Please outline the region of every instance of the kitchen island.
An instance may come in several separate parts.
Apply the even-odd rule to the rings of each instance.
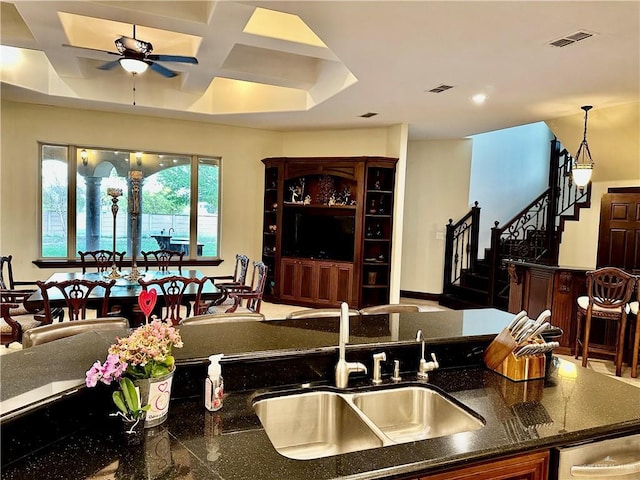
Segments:
[[[38,358],[50,357],[50,364],[64,361],[56,380],[69,382],[85,372],[96,359],[102,359],[112,339],[95,333],[42,346],[2,357],[2,479],[88,479],[121,478],[317,480],[340,478],[366,479],[385,478],[428,478],[429,473],[507,457],[512,458],[599,438],[640,432],[640,390],[580,367],[571,376],[563,376],[557,362],[550,365],[545,379],[516,383],[483,368],[481,352],[513,316],[493,309],[467,312],[437,312],[352,320],[347,359],[371,365],[371,354],[385,350],[389,363],[383,367],[383,388],[391,382],[392,360],[401,359],[403,383],[415,384],[420,345],[414,340],[417,327],[425,332],[428,352],[437,352],[441,368],[430,373],[429,383],[452,396],[482,417],[485,425],[476,431],[305,461],[288,459],[276,452],[252,407],[252,398],[264,390],[302,387],[299,382],[312,382],[307,388],[330,388],[337,354],[337,319],[328,319],[318,322],[258,322],[181,328],[186,347],[175,352],[179,356],[169,420],[161,426],[148,430],[146,444],[135,448],[123,446],[112,419],[108,418],[108,389],[86,389],[79,385],[57,393],[53,400],[26,404],[9,412],[3,407],[15,397],[37,388],[32,382],[26,392],[14,386],[20,374],[7,371],[8,363],[23,365],[23,372],[38,371]],[[207,356],[212,353],[224,353],[223,372],[228,389],[222,410],[215,412],[205,411],[201,395]],[[362,375],[352,377],[349,387],[371,389],[371,377]],[[37,442],[37,436],[48,437],[46,442]]]

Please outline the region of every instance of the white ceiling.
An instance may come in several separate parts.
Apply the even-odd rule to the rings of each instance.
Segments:
[[[3,99],[152,115],[276,130],[382,127],[407,122],[411,139],[453,138],[581,113],[580,105],[592,104],[594,109],[640,101],[640,1],[271,1],[264,2],[160,1],[24,1],[2,3],[0,36],[2,45],[20,48],[21,62],[1,69]],[[137,24],[137,37],[153,44],[155,54],[196,55],[199,65],[162,63],[181,74],[170,80],[149,70],[136,78],[136,103],[133,107],[133,79],[119,67],[107,72],[95,67],[118,57],[93,51],[62,46],[66,44],[115,51],[114,40],[122,35],[132,36],[132,25]],[[242,31],[257,6],[296,15],[323,41],[327,48]],[[550,42],[582,30],[594,35],[563,48],[549,46]],[[471,103],[470,96],[483,92],[489,97],[482,107]],[[442,84],[455,87],[437,95],[427,91]],[[379,113],[370,119],[359,117],[366,112]]]

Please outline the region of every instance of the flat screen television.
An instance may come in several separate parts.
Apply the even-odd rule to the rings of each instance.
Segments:
[[[318,214],[291,209],[290,211],[285,210],[283,218],[282,235],[282,252],[284,256],[318,259],[324,259],[342,261],[353,261],[354,255],[354,243],[355,219],[353,215]]]

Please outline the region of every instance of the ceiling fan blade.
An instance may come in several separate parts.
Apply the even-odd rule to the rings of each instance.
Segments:
[[[175,72],[159,64],[152,62],[146,62],[149,64],[149,68],[158,73],[168,78],[172,78],[178,75],[177,72]]]
[[[62,44],[62,46],[85,50],[90,51],[104,53],[112,55],[118,55],[119,57],[120,53],[119,52],[115,52],[104,50],[78,46],[67,44]]]
[[[119,60],[120,59],[109,62],[108,62],[98,67],[97,68],[101,70],[109,70],[119,65]]]
[[[198,60],[194,57],[172,55],[152,54],[145,57],[150,60],[172,62],[181,63],[198,64]]]

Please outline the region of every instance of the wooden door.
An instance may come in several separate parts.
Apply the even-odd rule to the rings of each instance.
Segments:
[[[610,189],[608,194],[603,195],[601,205],[597,263],[598,268],[609,266],[618,267],[632,273],[640,273],[640,186],[630,188]]]

